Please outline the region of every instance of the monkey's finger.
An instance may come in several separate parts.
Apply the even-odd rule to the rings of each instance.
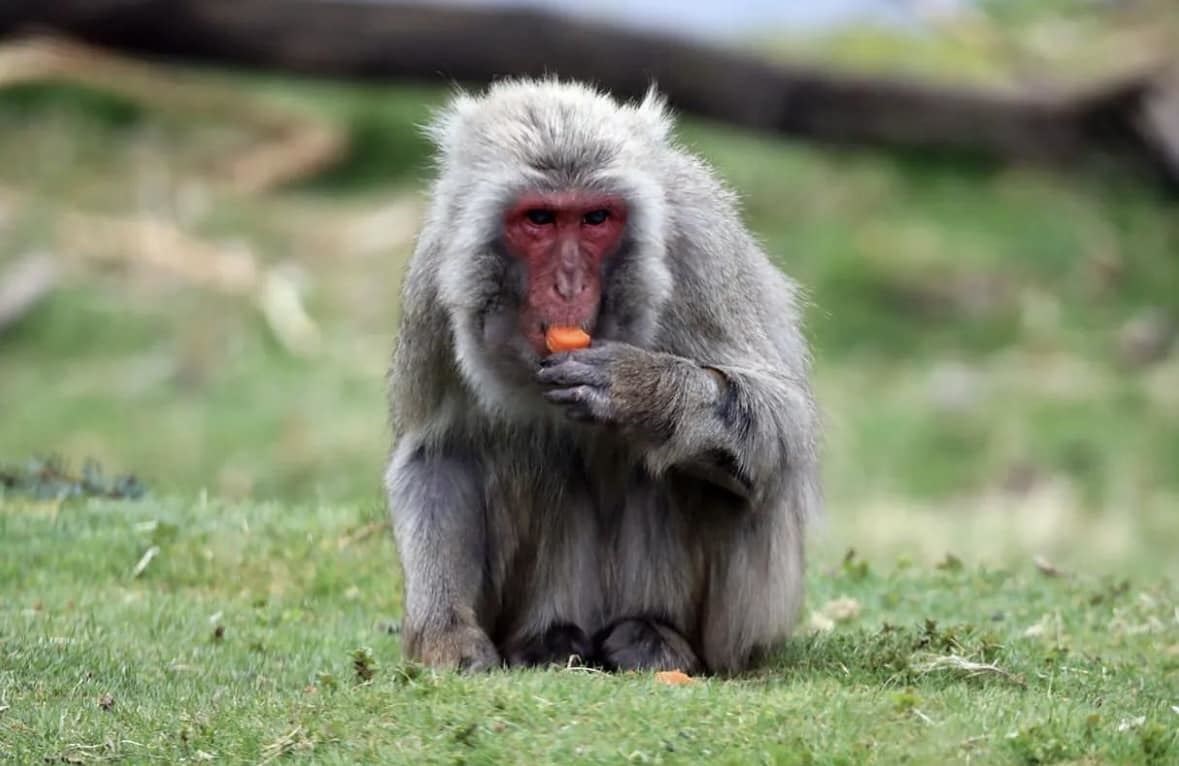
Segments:
[[[607,381],[607,373],[598,367],[573,360],[569,360],[554,366],[542,367],[536,378],[542,385],[551,386],[576,386],[581,385],[604,386]]]
[[[549,401],[562,406],[569,418],[579,421],[591,421],[603,423],[613,422],[612,405],[610,396],[599,389],[587,386],[579,386],[565,389],[554,389],[543,394]]]
[[[543,397],[551,403],[566,405],[590,402],[594,396],[595,392],[590,386],[583,385],[568,387],[551,389],[543,392]]]
[[[554,366],[563,363],[571,358],[571,352],[565,351],[554,352],[540,359],[539,363],[542,368]]]

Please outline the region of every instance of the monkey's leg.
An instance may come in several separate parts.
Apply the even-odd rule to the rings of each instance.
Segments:
[[[554,664],[566,666],[575,655],[583,666],[592,662],[593,645],[590,639],[582,629],[570,623],[559,623],[552,626],[542,634],[530,637],[506,647],[504,653],[507,663],[512,666],[546,666]]]
[[[402,631],[404,652],[410,658],[431,666],[467,670],[483,670],[500,664],[499,654],[476,618],[475,606],[484,585],[485,541],[480,466],[471,458],[459,453],[448,454],[430,453],[405,440],[396,450],[386,476],[389,506],[405,578],[405,614]]]
[[[804,581],[804,559],[802,533],[793,516],[781,513],[774,515],[772,509],[756,509],[763,514],[762,523],[748,527],[729,540],[720,542],[707,556],[711,559],[708,591],[701,606],[699,648],[701,658],[713,673],[727,675],[745,670],[761,657],[781,646],[791,633],[802,606]]]
[[[688,674],[703,671],[703,665],[685,638],[671,626],[661,621],[648,618],[628,618],[616,622],[599,631],[594,637],[597,659],[608,668],[614,670],[679,670]]]

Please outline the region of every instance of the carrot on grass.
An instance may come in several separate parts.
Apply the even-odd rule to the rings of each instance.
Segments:
[[[683,685],[693,683],[695,679],[679,670],[674,670],[670,671],[663,671],[655,673],[655,681],[670,685]]]

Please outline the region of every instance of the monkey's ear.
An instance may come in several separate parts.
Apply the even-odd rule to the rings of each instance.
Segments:
[[[659,141],[666,141],[671,132],[673,119],[668,106],[666,96],[659,91],[657,85],[652,81],[641,102],[633,109],[641,124],[648,132],[651,137]]]

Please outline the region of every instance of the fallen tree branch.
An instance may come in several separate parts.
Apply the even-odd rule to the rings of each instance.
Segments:
[[[285,109],[227,87],[201,81],[178,72],[63,39],[37,36],[0,45],[0,88],[39,82],[69,82],[108,92],[149,107],[197,116],[222,115],[253,130],[261,137],[253,144],[218,161],[211,178],[241,192],[257,193],[318,173],[341,158],[348,142],[343,132],[325,121]]]
[[[94,43],[134,52],[334,77],[482,83],[499,76],[556,73],[566,77],[591,80],[620,95],[634,97],[655,80],[677,109],[745,127],[825,142],[975,154],[1005,160],[1068,164],[1097,151],[1128,157],[1179,185],[1179,165],[1173,153],[1177,140],[1172,123],[1147,114],[1147,104],[1157,100],[1159,81],[1154,70],[1126,76],[1081,93],[1034,94],[938,86],[893,78],[838,75],[808,67],[773,64],[737,51],[525,9],[404,5],[345,0],[77,0],[12,0],[0,14],[0,34],[42,25]]]

